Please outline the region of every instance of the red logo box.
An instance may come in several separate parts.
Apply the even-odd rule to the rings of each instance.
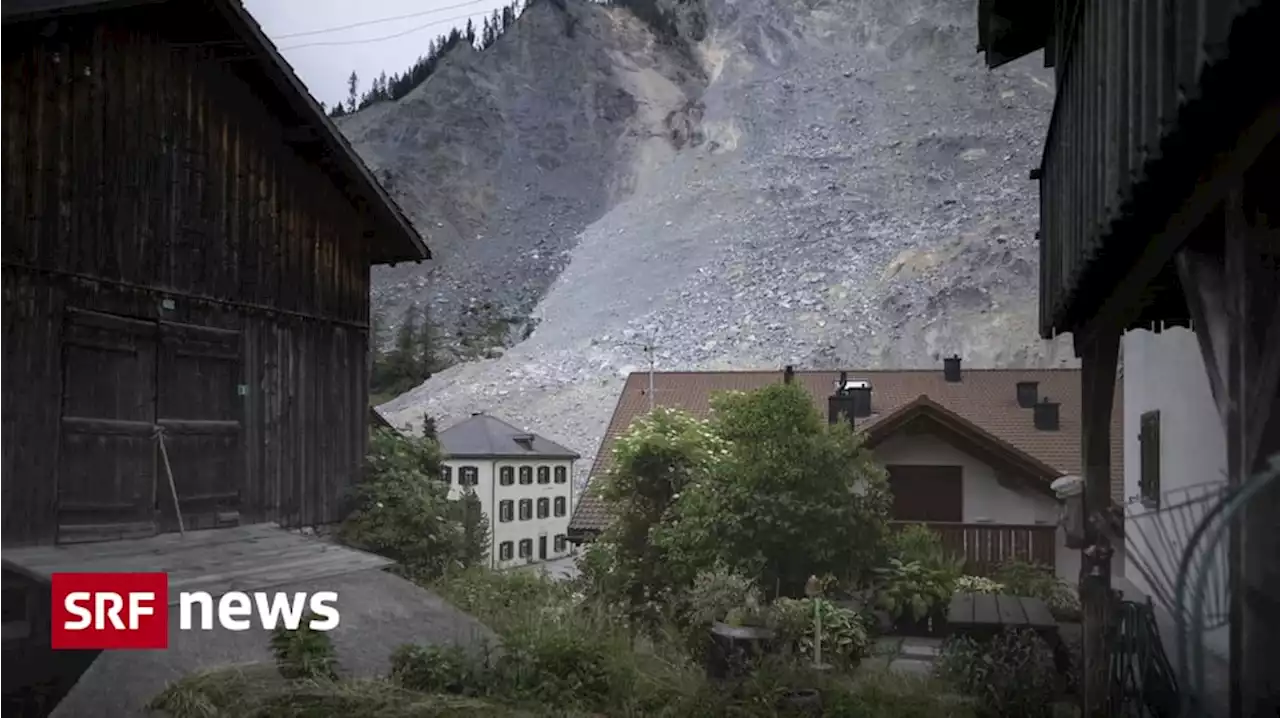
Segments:
[[[165,649],[168,645],[168,577],[166,573],[57,573],[52,575],[52,626],[51,647],[56,650],[73,649]]]

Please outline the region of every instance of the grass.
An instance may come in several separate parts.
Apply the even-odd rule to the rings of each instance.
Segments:
[[[376,407],[386,403],[400,395],[392,392],[375,392],[371,391],[369,395],[369,401],[370,407]]]
[[[335,716],[346,718],[478,718],[485,716],[511,717],[533,715],[523,711],[510,711],[489,701],[453,696],[429,695],[407,690],[384,680],[315,681],[311,680],[287,681],[269,664],[252,664],[224,668],[190,675],[170,686],[152,701],[151,709],[178,718],[324,718]]]
[[[820,672],[784,657],[771,657],[749,677],[733,682],[713,682],[684,648],[688,641],[672,629],[633,639],[621,618],[535,573],[498,573],[477,569],[438,583],[434,588],[454,604],[489,624],[502,640],[496,652],[444,647],[403,648],[393,653],[391,676],[375,680],[285,680],[274,665],[234,666],[189,676],[168,687],[152,705],[173,718],[352,718],[467,717],[596,718],[604,715],[625,718],[768,718],[791,715],[778,703],[785,694],[798,689],[816,689],[823,703],[822,715],[837,718],[972,718],[973,707],[935,679],[900,675],[868,664],[852,673]]]

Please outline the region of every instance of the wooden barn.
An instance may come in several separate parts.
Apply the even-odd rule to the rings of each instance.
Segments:
[[[341,520],[343,494],[357,476],[366,443],[370,265],[429,258],[422,240],[238,1],[11,0],[3,7],[3,540],[6,547],[119,539],[175,531],[270,522],[301,527]]]

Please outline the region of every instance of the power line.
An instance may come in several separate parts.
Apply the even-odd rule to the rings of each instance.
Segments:
[[[492,0],[466,0],[468,1],[455,4],[412,13],[381,18],[314,30],[284,34],[275,36],[276,40],[323,34],[400,20],[409,19],[488,2]]]
[[[292,50],[302,48],[324,46],[345,46],[358,45],[384,41],[404,36],[435,26],[450,24],[471,18],[474,14],[467,14],[431,22],[388,35],[360,40],[340,41],[321,41],[287,46],[279,49],[283,50]]]

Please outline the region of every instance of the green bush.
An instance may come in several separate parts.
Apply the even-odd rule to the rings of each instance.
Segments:
[[[535,573],[470,571],[441,581],[437,586],[445,597],[492,626],[502,641],[493,659],[482,661],[456,648],[404,647],[396,652],[393,675],[400,684],[416,690],[488,697],[518,704],[535,704],[600,709],[634,693],[635,657],[625,625],[595,611],[561,587]]]
[[[954,579],[945,570],[928,567],[917,561],[906,563],[896,558],[890,560],[888,566],[878,570],[880,582],[876,592],[876,605],[896,620],[919,621],[928,617],[953,596]]]
[[[488,525],[474,495],[460,500],[448,500],[448,487],[440,478],[440,457],[437,442],[427,437],[408,437],[386,428],[371,432],[364,479],[353,492],[355,508],[341,527],[340,536],[346,543],[395,559],[402,574],[416,580],[431,580],[447,572],[484,562],[488,543]]]
[[[821,619],[823,661],[846,668],[856,665],[868,652],[870,640],[866,627],[857,612],[837,605],[823,598],[788,599],[783,597],[773,605],[774,627],[778,639],[796,648],[799,655],[812,660],[814,652],[814,632],[815,602]]]
[[[1034,631],[1007,629],[985,644],[964,636],[950,638],[944,645],[935,668],[939,676],[976,700],[980,715],[995,718],[1042,718],[1052,714],[1051,705],[1055,697],[1057,676],[1051,649]]]
[[[935,678],[905,674],[885,669],[876,670],[862,669],[855,679],[822,692],[824,718],[975,718],[974,700],[956,695],[946,683]]]
[[[451,574],[433,584],[433,588],[443,597],[461,610],[474,616],[500,634],[510,625],[515,625],[561,612],[580,603],[581,599],[568,584],[555,581],[538,572],[520,571],[496,571],[483,567],[477,567]]]
[[[481,696],[488,692],[486,667],[480,659],[460,646],[454,645],[433,646],[405,645],[397,649],[391,656],[391,680],[408,689],[429,693],[444,693],[458,695]]]
[[[614,445],[614,461],[610,471],[590,488],[611,507],[611,521],[596,541],[589,545],[580,564],[586,589],[597,599],[626,607],[631,621],[652,629],[663,621],[662,606],[670,602],[675,593],[687,587],[700,570],[710,570],[716,562],[670,550],[661,540],[662,532],[671,525],[673,505],[689,483],[706,474],[722,457],[727,446],[714,435],[707,423],[680,411],[660,408],[636,420]]]
[[[941,537],[936,531],[924,524],[910,523],[892,532],[889,542],[889,554],[905,564],[918,563],[929,569],[940,573],[943,578],[953,580],[961,575],[964,567],[964,559],[949,552],[943,546]]]
[[[979,576],[964,575],[957,578],[954,584],[954,593],[961,593],[996,594],[1005,592],[1006,586],[991,579]]]
[[[173,718],[328,718],[334,716],[345,718],[419,718],[442,716],[453,718],[496,718],[520,716],[527,718],[527,714],[508,710],[497,704],[471,698],[422,694],[381,680],[348,680],[340,681],[282,680],[271,666],[249,665],[198,672],[187,676],[170,685],[150,702],[148,709]]]
[[[883,557],[889,504],[887,474],[847,422],[830,425],[814,408],[811,397],[797,384],[775,384],[750,392],[726,392],[713,395],[709,432],[722,447],[707,468],[689,480],[651,538],[674,562],[703,570],[720,562],[734,570],[755,577],[769,598],[801,596],[810,575],[831,575],[850,583],[864,578]]]
[[[1079,597],[1075,587],[1057,577],[1053,569],[1044,565],[1019,561],[1006,561],[999,566],[992,579],[1005,586],[1005,593],[1039,598],[1045,601],[1055,618],[1064,621],[1079,621],[1081,613]]]
[[[731,611],[750,606],[759,606],[761,602],[760,592],[751,579],[721,567],[700,573],[683,596],[684,609],[681,621],[686,625],[705,631],[715,621],[724,621]]]
[[[496,665],[496,678],[512,697],[549,705],[607,707],[613,694],[630,692],[624,684],[628,677],[618,659],[630,650],[630,642],[601,626],[587,626],[572,620],[525,622],[513,627],[503,635],[503,652]]]
[[[309,611],[303,616],[297,629],[290,630],[281,626],[273,630],[270,645],[280,674],[287,679],[337,680],[337,663],[334,649],[328,633],[311,629],[310,624],[314,617]]]

